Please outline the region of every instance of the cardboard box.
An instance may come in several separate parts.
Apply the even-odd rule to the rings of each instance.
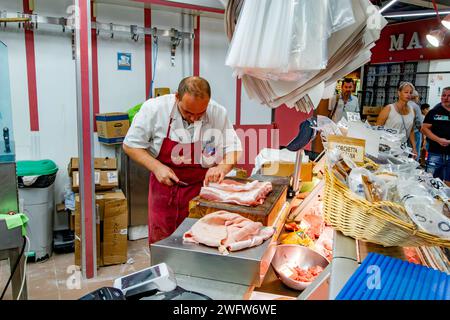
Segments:
[[[127,248],[128,220],[127,199],[121,190],[116,192],[96,193],[97,223],[97,265],[102,266],[125,263],[127,260]],[[79,195],[76,195],[75,228],[75,264],[81,266],[81,249],[80,230]]]
[[[110,190],[115,188],[119,186],[118,175],[118,170],[109,170],[105,171],[95,170],[95,190],[98,191]],[[72,178],[72,189],[75,193],[79,191],[79,171],[73,171]]]
[[[376,122],[378,118],[378,116],[367,116],[367,121],[372,124],[376,123]]]
[[[100,205],[100,216],[103,216],[103,228],[102,251],[103,264],[108,265],[124,263],[127,261],[127,249],[128,219],[127,202],[124,194],[121,192],[114,195],[110,194],[106,195],[104,201],[100,201],[103,205],[103,209]]]
[[[262,165],[261,172],[262,175],[266,175],[286,177],[293,175],[295,170],[295,163],[290,162],[286,162],[280,161],[282,162],[269,162]],[[301,168],[301,180],[305,182],[310,182],[313,178],[313,162],[306,163],[302,163]]]
[[[368,106],[364,106],[363,109],[363,115],[365,115],[378,116],[378,115],[381,111],[383,107],[379,106],[378,107]]]
[[[103,170],[117,170],[117,162],[116,158],[111,158],[105,157],[107,158],[94,158],[94,169]],[[70,177],[72,176],[72,172],[75,171],[79,171],[79,158],[75,157],[72,157],[69,162],[68,169],[68,173]]]
[[[81,246],[82,248],[81,239],[81,223],[80,204],[79,197],[77,194],[76,198],[76,202],[75,211],[73,215],[74,217],[74,225],[75,241],[74,245],[75,253],[75,265],[82,267],[81,258]],[[97,211],[96,213],[96,247],[97,263],[97,267],[103,266],[102,256],[101,251],[101,235],[100,229],[101,229],[99,216]]]
[[[97,129],[99,142],[106,144],[121,144],[125,137],[130,126],[129,117],[127,113],[104,113],[102,114],[97,114],[96,119]]]

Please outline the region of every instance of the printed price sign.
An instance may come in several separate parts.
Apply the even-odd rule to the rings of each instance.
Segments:
[[[337,149],[347,156],[357,164],[363,164],[364,160],[366,141],[362,139],[352,138],[334,135],[328,135],[328,146],[329,150],[333,149]]]

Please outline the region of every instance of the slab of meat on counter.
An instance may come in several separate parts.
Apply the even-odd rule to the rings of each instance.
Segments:
[[[260,245],[267,239],[273,235],[274,231],[273,227],[265,227],[259,222],[255,222],[249,219],[245,218],[238,214],[225,211],[218,211],[207,215],[200,219],[193,225],[189,231],[184,234],[183,239],[185,243],[189,243],[202,244],[213,247],[217,247],[221,253],[226,254],[230,251],[236,251]]]
[[[200,197],[207,200],[217,202],[229,203],[247,206],[254,206],[263,204],[267,196],[272,190],[272,184],[269,182],[254,181],[246,183],[242,183],[232,180],[225,180],[221,183],[211,183],[207,186],[202,187],[200,193]]]

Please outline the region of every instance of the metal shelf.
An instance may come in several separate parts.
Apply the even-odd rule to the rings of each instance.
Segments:
[[[174,40],[179,41],[186,39],[194,39],[194,33],[181,31],[174,28],[168,30],[155,28],[147,28],[136,25],[123,25],[111,23],[98,22],[91,22],[92,29],[96,29],[98,35],[101,31],[110,34],[113,38],[115,33],[129,33],[132,39],[136,41],[142,36],[149,35],[156,37],[168,37]],[[28,14],[20,12],[16,13],[12,13],[5,11],[0,11],[0,21],[5,25],[13,23],[18,23],[19,28],[30,29],[38,29],[39,24],[48,25],[60,26],[62,31],[65,32],[66,28],[70,30],[75,30],[75,18],[57,17],[51,17],[32,14]]]

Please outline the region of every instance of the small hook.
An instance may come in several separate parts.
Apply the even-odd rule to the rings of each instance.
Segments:
[[[114,38],[113,23],[110,23],[111,38]]]

